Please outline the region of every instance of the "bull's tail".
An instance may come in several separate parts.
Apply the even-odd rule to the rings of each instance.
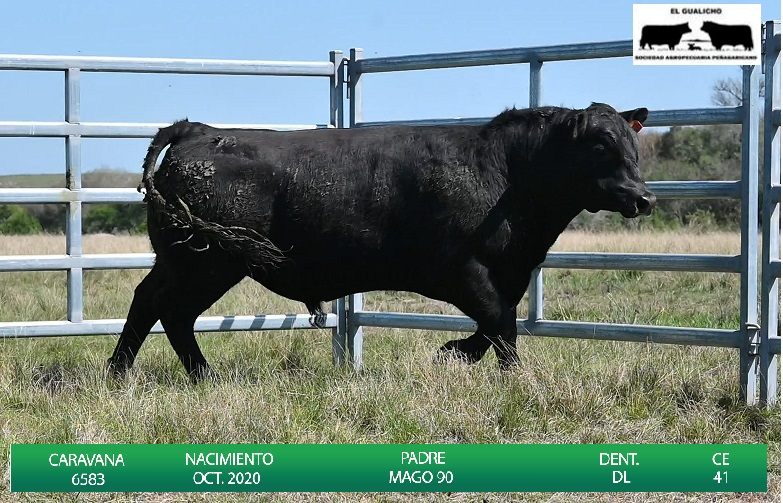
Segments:
[[[166,205],[166,201],[154,186],[154,172],[157,159],[163,150],[170,145],[202,125],[197,123],[195,124],[185,120],[181,120],[167,127],[160,129],[151,142],[144,160],[143,169],[142,181],[138,187],[139,192],[145,189],[147,204],[153,204],[157,210],[163,209]]]
[[[189,237],[174,244],[186,244],[196,251],[205,251],[209,246],[209,240],[218,243],[221,248],[247,258],[248,265],[265,269],[270,266],[275,267],[287,260],[283,252],[266,237],[252,229],[238,226],[225,226],[215,222],[208,222],[193,214],[185,202],[178,196],[176,201],[167,201],[156,188],[154,182],[155,165],[160,154],[167,146],[175,144],[179,140],[197,131],[205,131],[206,125],[199,123],[192,123],[186,120],[181,120],[165,128],[160,129],[151,142],[144,160],[142,181],[138,188],[141,193],[142,188],[146,191],[145,200],[162,224],[164,218],[168,220],[168,224],[190,232]],[[207,238],[207,246],[197,249],[189,242],[195,233]]]

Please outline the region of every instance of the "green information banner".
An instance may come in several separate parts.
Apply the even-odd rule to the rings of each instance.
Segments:
[[[136,445],[114,444],[92,445],[55,444],[41,445],[18,444],[11,446],[11,492],[218,492],[258,491],[265,492],[428,492],[562,492],[765,492],[767,488],[767,445],[649,445],[520,445],[516,444],[380,445]]]

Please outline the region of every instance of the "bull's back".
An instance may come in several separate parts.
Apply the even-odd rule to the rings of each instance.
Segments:
[[[294,255],[307,255],[308,261],[337,259],[369,261],[399,261],[410,254],[437,253],[454,248],[453,241],[463,241],[478,224],[487,203],[479,192],[476,168],[466,153],[470,148],[459,134],[450,136],[451,131],[422,131],[401,128],[389,131],[335,131],[323,136],[333,136],[334,141],[314,144],[296,142],[283,156],[269,162],[286,175],[271,185],[280,188],[273,196],[275,204],[270,220],[269,238],[284,247],[291,248]]]

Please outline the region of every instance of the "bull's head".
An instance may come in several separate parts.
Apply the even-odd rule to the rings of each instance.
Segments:
[[[656,197],[648,188],[641,176],[638,164],[638,133],[648,116],[648,109],[642,108],[618,113],[606,104],[594,104],[586,109],[577,111],[566,123],[566,127],[572,136],[571,149],[576,166],[572,164],[570,170],[574,176],[571,183],[577,184],[580,201],[584,208],[592,212],[602,210],[617,211],[627,218],[650,214],[656,202]]]

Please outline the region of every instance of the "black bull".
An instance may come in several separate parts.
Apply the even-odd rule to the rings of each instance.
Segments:
[[[118,375],[129,369],[152,326],[159,320],[179,358],[195,380],[209,368],[194,336],[194,320],[247,275],[278,294],[305,303],[317,326],[325,319],[320,303],[353,293],[377,290],[405,290],[451,303],[477,322],[478,331],[469,338],[447,342],[439,352],[475,363],[493,346],[502,367],[516,363],[516,307],[526,290],[532,270],[541,263],[558,236],[581,210],[611,210],[630,218],[650,212],[656,200],[639,175],[637,133],[648,114],[645,108],[619,113],[607,105],[595,104],[586,109],[543,108],[505,111],[483,126],[392,127],[284,132],[212,128],[204,124],[181,121],[159,131],[149,147],[144,166],[149,235],[157,258],[152,270],[137,287],[125,325],[108,367]],[[166,146],[170,146],[159,169],[153,173],[157,157]]]

